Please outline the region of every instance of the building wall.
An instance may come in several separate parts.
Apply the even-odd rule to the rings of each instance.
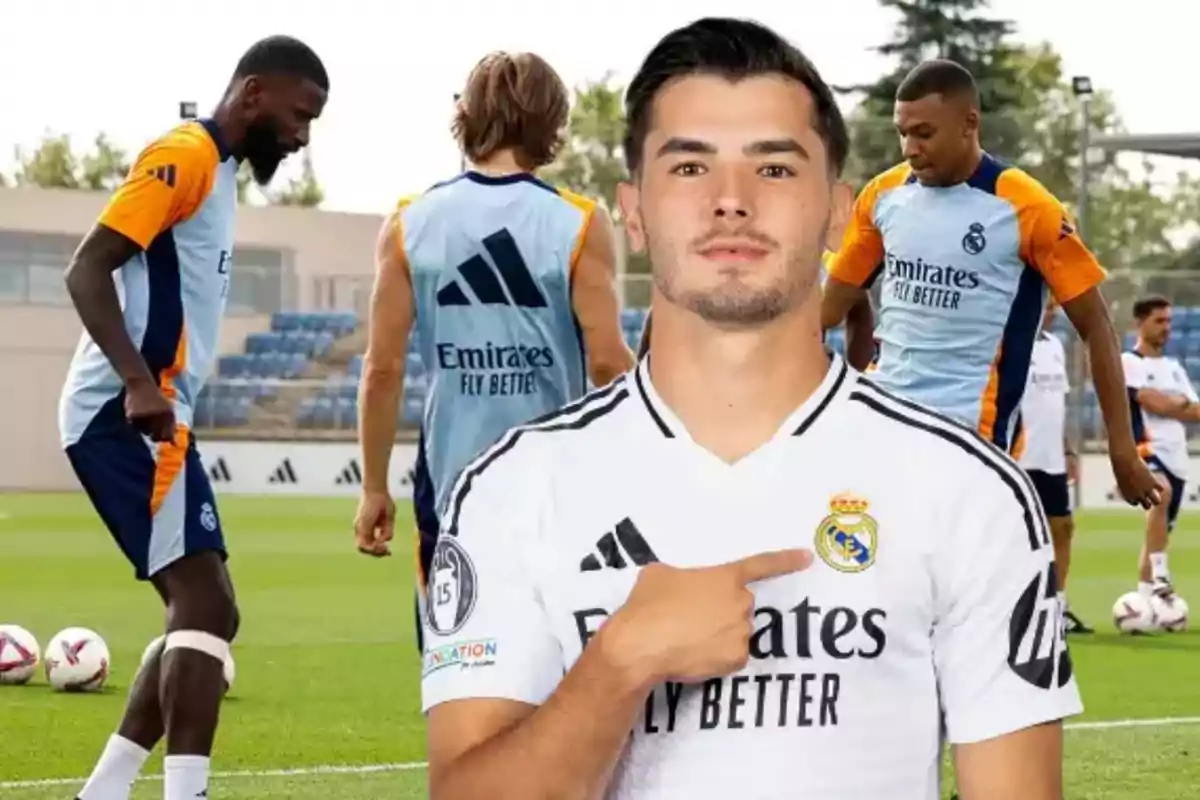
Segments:
[[[374,242],[383,218],[378,215],[356,214],[285,207],[244,206],[239,213],[237,225],[237,247],[288,251],[295,292],[284,303],[289,308],[309,309],[319,306],[318,290],[319,279],[329,276],[369,277],[373,271]],[[65,235],[80,240],[91,227],[108,198],[104,193],[20,187],[0,189],[0,230]]]
[[[63,296],[47,303],[13,303],[0,297],[0,376],[4,389],[0,425],[0,490],[58,490],[78,488],[60,448],[57,429],[57,405],[62,383],[82,327]],[[238,219],[237,247],[286,251],[290,294],[283,306],[302,310],[331,305],[319,295],[326,276],[349,276],[351,286],[369,281],[373,266],[373,246],[382,217],[277,207],[243,207]],[[70,237],[69,252],[91,227],[107,198],[104,194],[33,188],[0,189],[0,233],[41,234]],[[240,352],[247,333],[268,329],[269,316],[259,313],[231,313],[223,329],[222,352]],[[56,289],[61,279],[56,270],[66,267],[59,247],[53,248],[52,264],[38,263],[41,283]],[[4,268],[18,269],[10,257]]]

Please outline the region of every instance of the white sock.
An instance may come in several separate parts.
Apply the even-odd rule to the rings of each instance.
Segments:
[[[1068,609],[1068,604],[1066,594],[1064,591],[1058,591],[1057,594],[1057,598],[1060,605],[1060,609],[1065,613]]]
[[[114,733],[109,739],[85,786],[76,796],[81,800],[129,800],[133,783],[149,755],[149,751],[137,744]]]
[[[1156,552],[1147,554],[1152,574],[1154,580],[1169,580],[1167,552]]]
[[[1154,592],[1154,584],[1150,582],[1143,582],[1139,581],[1138,588],[1138,593],[1145,597],[1151,597]]]
[[[172,755],[164,757],[164,800],[190,800],[207,797],[207,792],[210,764],[210,757],[193,755]]]

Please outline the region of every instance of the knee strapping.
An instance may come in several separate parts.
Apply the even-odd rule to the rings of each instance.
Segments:
[[[170,631],[166,636],[163,653],[168,652],[173,649],[182,648],[198,651],[207,654],[223,663],[228,659],[230,652],[230,643],[219,637],[203,631],[193,630]]]

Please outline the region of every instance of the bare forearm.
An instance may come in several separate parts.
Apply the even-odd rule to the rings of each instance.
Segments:
[[[1151,411],[1156,414],[1174,419],[1181,422],[1188,423],[1196,422],[1200,417],[1200,405],[1195,404],[1185,397],[1177,396],[1159,395],[1152,404],[1145,406]]]
[[[874,328],[874,317],[869,298],[865,298],[852,307],[846,318],[846,353],[851,366],[861,371],[866,369],[871,363],[875,355]]]
[[[1088,335],[1087,342],[1092,375],[1108,436],[1110,453],[1129,452],[1136,448],[1133,438],[1128,397],[1117,338],[1110,326],[1104,326]]]
[[[613,347],[611,354],[592,362],[590,369],[590,376],[594,385],[598,387],[607,385],[619,376],[632,368],[635,362],[634,357],[622,341],[618,346]]]
[[[648,692],[605,660],[602,643],[597,639],[588,647],[547,702],[513,728],[485,742],[431,774],[431,799],[437,800],[588,800],[602,796]]]
[[[67,289],[84,328],[127,386],[137,383],[154,383],[154,379],[145,361],[128,333],[111,272],[76,262],[68,269],[65,281]]]
[[[959,793],[963,800],[1062,800],[1062,730],[1060,722],[1050,722],[982,742],[954,747],[954,761]]]
[[[363,375],[359,391],[359,437],[364,475],[364,491],[387,492],[390,460],[395,441],[400,398],[403,381],[403,374],[377,372],[368,368]]]
[[[867,294],[865,289],[840,282],[830,277],[826,282],[822,296],[821,315],[821,326],[824,331],[838,326],[845,322],[855,307],[866,300]]]

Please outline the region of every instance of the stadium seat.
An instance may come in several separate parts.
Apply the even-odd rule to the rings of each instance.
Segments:
[[[402,405],[401,420],[405,425],[416,426],[421,423],[424,410],[423,398],[406,395]]]
[[[218,362],[218,376],[224,378],[242,378],[252,376],[253,357],[245,355],[231,355],[221,357]]]
[[[410,351],[407,355],[405,370],[406,380],[410,377],[423,377],[426,373],[423,361],[418,353]]]

